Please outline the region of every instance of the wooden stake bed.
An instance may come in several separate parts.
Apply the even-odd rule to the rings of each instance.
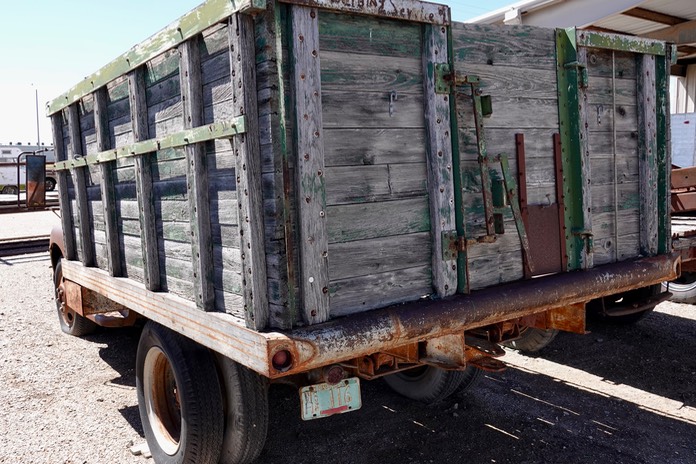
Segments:
[[[268,351],[288,340],[274,331],[305,330],[344,317],[370,318],[371,312],[393,305],[439,300],[533,277],[530,264],[539,262],[544,273],[560,274],[647,257],[664,256],[670,251],[666,73],[670,52],[664,43],[571,30],[452,24],[448,7],[414,0],[394,0],[382,8],[370,2],[336,2],[332,0],[209,1],[50,103],[58,164],[67,278],[108,296],[146,315],[268,375]],[[549,229],[528,224],[537,218],[553,225],[554,238],[544,239]],[[502,307],[494,320],[501,323],[518,313]],[[514,192],[505,192],[517,179],[524,183]],[[578,294],[571,303],[581,303],[593,296]],[[553,244],[538,253],[540,243]]]

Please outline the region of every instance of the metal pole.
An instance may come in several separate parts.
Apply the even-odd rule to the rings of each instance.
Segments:
[[[40,147],[40,139],[39,118],[39,114],[38,93],[38,88],[36,88],[35,91],[36,116],[37,141],[37,147],[41,148]]]

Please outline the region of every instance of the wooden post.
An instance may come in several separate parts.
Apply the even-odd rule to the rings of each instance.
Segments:
[[[87,167],[78,167],[73,170],[73,176],[74,186],[78,215],[82,260],[83,265],[90,267],[96,265],[96,253],[95,249],[92,219],[90,213],[87,192]],[[82,145],[82,142],[78,108],[79,102],[67,107],[68,125],[72,149],[72,158],[85,155]]]
[[[204,144],[196,143],[186,147],[187,175],[187,191],[191,228],[192,263],[197,307],[208,312],[215,309],[215,295],[213,270],[213,255],[210,216],[210,203],[209,186]],[[180,80],[185,130],[203,125],[203,110],[200,54],[199,47],[199,36],[196,36],[180,45]]]
[[[236,14],[231,17],[229,28],[230,56],[233,96],[233,108],[235,116],[245,116],[246,132],[233,138],[233,142],[236,166],[237,193],[239,210],[239,227],[242,264],[242,280],[246,323],[248,327],[260,330],[267,325],[269,311],[266,267],[263,204],[261,185],[261,160],[259,143],[257,97],[256,85],[254,19],[250,15]]]
[[[156,226],[156,216],[152,188],[151,153],[135,157],[135,173],[137,201],[138,201],[145,283],[147,290],[158,291],[160,287],[160,277],[159,256]],[[139,67],[128,74],[131,119],[134,141],[137,142],[149,139],[144,67]]]
[[[591,248],[592,226],[592,211],[591,166],[589,149],[588,96],[587,87],[583,81],[582,73],[581,69],[586,69],[587,63],[587,51],[586,47],[578,47],[577,56],[578,66],[578,99],[580,107],[579,112],[580,117],[579,138],[579,145],[581,157],[580,161],[581,165],[580,179],[582,196],[580,200],[582,206],[583,218],[583,231],[571,231],[571,233],[581,233],[585,239],[583,249],[581,252],[581,264],[583,269],[588,269],[593,267],[593,253]]]
[[[69,171],[65,170],[61,170],[57,172],[57,180],[61,211],[61,223],[63,231],[64,249],[65,254],[64,258],[68,260],[77,260],[75,233],[69,195],[67,178]],[[56,161],[67,161],[67,156],[63,136],[63,130],[62,111],[51,115],[54,149],[56,157]]]
[[[643,55],[639,58],[637,82],[638,120],[639,144],[639,173],[641,202],[640,207],[640,251],[643,256],[652,256],[657,253],[658,241],[658,200],[657,137],[655,67],[655,55]]]
[[[114,168],[114,162],[108,162],[99,164],[101,196],[104,215],[107,254],[109,275],[118,277],[123,275],[123,264],[121,260],[120,240],[118,236],[115,191],[113,174]],[[108,128],[107,89],[103,87],[94,92],[94,113],[97,151],[101,152],[111,148]]]
[[[324,156],[319,47],[318,14],[316,9],[297,6],[293,6],[291,10],[292,32],[292,47],[294,58],[293,81],[295,98],[296,152],[298,157],[296,165],[299,227],[300,285],[304,320],[311,325],[329,320],[328,233],[326,223],[326,200],[324,170]]]
[[[437,63],[448,63],[448,38],[447,29],[443,26],[426,26],[425,27],[423,59],[425,117],[427,140],[427,167],[432,239],[432,265],[433,287],[439,298],[457,293],[457,254],[443,255],[443,233],[456,233],[452,150],[452,128],[450,122],[450,94],[437,94],[435,90],[435,75],[434,70]]]

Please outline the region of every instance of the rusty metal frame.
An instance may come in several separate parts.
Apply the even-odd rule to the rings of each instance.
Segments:
[[[193,340],[270,378],[282,377],[380,352],[386,352],[411,343],[463,332],[471,329],[572,305],[673,279],[680,275],[681,258],[677,253],[602,266],[581,272],[565,273],[494,287],[465,295],[457,295],[441,300],[420,301],[373,311],[287,332],[257,332],[245,327],[244,321],[229,314],[200,312],[194,303],[174,295],[147,291],[143,285],[128,279],[113,277],[103,270],[83,267],[80,263],[68,261],[63,262],[64,278],[95,291],[139,314],[186,335]],[[281,372],[273,368],[272,357],[280,350],[289,350],[294,361],[290,368]]]

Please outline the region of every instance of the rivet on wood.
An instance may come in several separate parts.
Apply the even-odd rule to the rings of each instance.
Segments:
[[[310,17],[312,18],[316,18],[316,11],[312,10],[310,13]]]
[[[316,58],[318,55],[317,51],[315,50],[312,51],[312,56]]]
[[[300,77],[301,80],[305,80],[305,76],[306,78],[305,74],[301,74]]]
[[[305,120],[308,120],[309,118],[308,114],[304,114],[303,117]]]
[[[304,35],[300,34],[298,37],[298,38],[300,42],[304,42]]]
[[[311,201],[311,197],[306,197],[305,199],[306,203],[310,203]]]
[[[310,156],[308,153],[305,153],[304,158],[305,160],[309,160]]]
[[[328,294],[328,290],[329,291],[327,287],[323,287],[322,290],[322,291],[324,294]]]
[[[317,314],[316,310],[312,310],[311,313],[310,313],[312,317],[316,317]]]
[[[324,217],[325,216],[325,212],[324,211],[320,211],[319,214],[320,217]]]
[[[323,171],[321,170],[320,169],[317,173],[317,174],[320,178],[323,174]]]
[[[314,134],[314,136],[318,138],[320,136],[320,132],[319,131],[315,131]]]

